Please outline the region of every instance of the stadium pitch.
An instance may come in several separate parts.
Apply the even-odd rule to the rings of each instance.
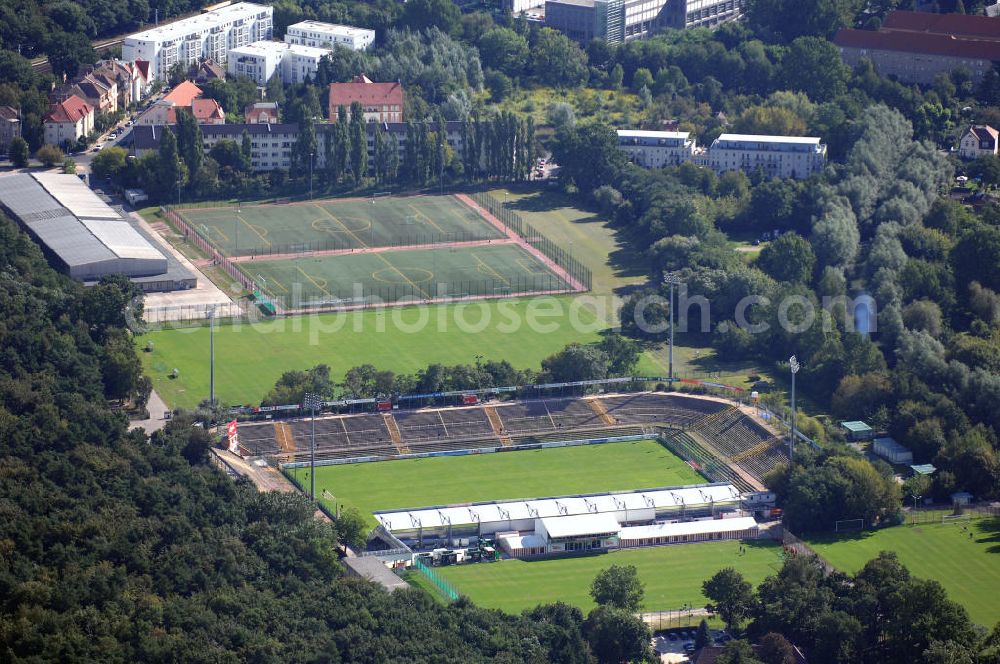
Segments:
[[[974,622],[991,628],[1000,618],[1000,546],[1000,519],[981,519],[944,525],[939,523],[900,526],[842,536],[813,537],[807,540],[808,544],[833,565],[845,572],[854,573],[881,551],[894,551],[914,576],[938,581],[947,590],[949,598],[965,606]]]
[[[748,542],[732,541],[695,543],[622,550],[591,556],[537,560],[512,560],[434,568],[435,573],[481,606],[516,613],[543,603],[561,601],[587,612],[595,605],[589,594],[591,583],[598,572],[612,565],[635,565],[645,588],[643,611],[675,610],[687,605],[694,608],[704,607],[708,600],[702,593],[702,583],[722,568],[733,566],[754,586],[779,569],[781,564],[781,547],[771,540],[757,540]],[[424,586],[422,580],[415,579],[416,585]]]
[[[503,238],[503,233],[474,210],[452,196],[414,196],[323,200],[278,204],[230,204],[211,207],[174,209],[190,226],[200,232],[226,256],[257,256],[314,251],[337,250],[479,241]]]
[[[315,470],[317,495],[333,494],[340,506],[355,506],[373,523],[372,511],[519,498],[530,498],[704,483],[708,481],[656,440],[637,441],[452,457],[438,457],[319,467]],[[309,486],[308,467],[285,471],[300,486]]]

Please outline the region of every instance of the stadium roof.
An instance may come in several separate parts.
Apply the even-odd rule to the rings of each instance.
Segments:
[[[542,518],[541,522],[549,538],[576,537],[590,535],[617,533],[622,529],[618,521],[611,513],[591,513],[580,515]]]
[[[683,522],[656,524],[621,528],[620,539],[647,539],[659,537],[690,536],[711,533],[747,530],[757,527],[757,521],[752,517],[734,517],[736,518],[711,519]]]
[[[712,484],[685,487],[652,489],[629,492],[596,494],[502,501],[453,506],[442,506],[377,512],[373,515],[390,531],[413,529],[419,524],[424,527],[451,525],[463,525],[566,516],[624,512],[639,510],[685,506],[689,507],[711,504],[737,503],[741,498],[740,492],[730,484]]]

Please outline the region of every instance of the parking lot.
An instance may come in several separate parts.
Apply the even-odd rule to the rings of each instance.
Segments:
[[[692,661],[695,650],[694,643],[698,628],[687,628],[657,632],[652,639],[652,646],[663,662],[678,663]],[[731,639],[723,630],[713,630],[712,634],[715,644],[719,645]]]

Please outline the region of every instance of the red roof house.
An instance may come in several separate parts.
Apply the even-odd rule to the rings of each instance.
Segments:
[[[362,106],[365,122],[403,122],[403,88],[399,82],[383,83],[373,82],[362,74],[349,83],[331,83],[329,93],[329,108],[330,122],[338,122],[338,107],[343,106],[349,111],[351,104],[358,101]]]

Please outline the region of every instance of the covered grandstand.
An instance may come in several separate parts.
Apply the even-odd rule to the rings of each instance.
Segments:
[[[440,545],[454,546],[465,540],[494,537],[509,554],[518,557],[543,553],[556,553],[617,547],[626,534],[631,546],[671,543],[661,538],[681,535],[685,527],[666,529],[653,527],[673,522],[721,522],[687,529],[704,533],[743,532],[748,527],[732,527],[734,517],[743,517],[740,491],[733,485],[722,483],[607,493],[512,500],[451,506],[440,506],[378,512],[374,515],[382,527],[411,548],[424,549]],[[542,541],[543,551],[517,551],[537,548]]]
[[[68,275],[85,282],[95,282],[105,275],[122,274],[134,280],[145,290],[169,290],[194,287],[196,279],[174,259],[167,256],[135,225],[126,220],[120,212],[106,203],[77,177],[65,174],[37,173],[0,177],[0,205],[40,244],[47,255]]]
[[[788,459],[781,439],[743,410],[726,401],[675,393],[646,392],[636,394],[497,402],[470,406],[328,416],[316,419],[316,455],[321,464],[381,460],[411,456],[455,453],[465,450],[489,451],[588,440],[634,436],[656,437],[707,477],[735,485],[745,492],[764,490],[763,475]],[[307,418],[279,421],[241,424],[241,451],[248,456],[270,456],[283,463],[305,460],[311,440],[311,421]]]

